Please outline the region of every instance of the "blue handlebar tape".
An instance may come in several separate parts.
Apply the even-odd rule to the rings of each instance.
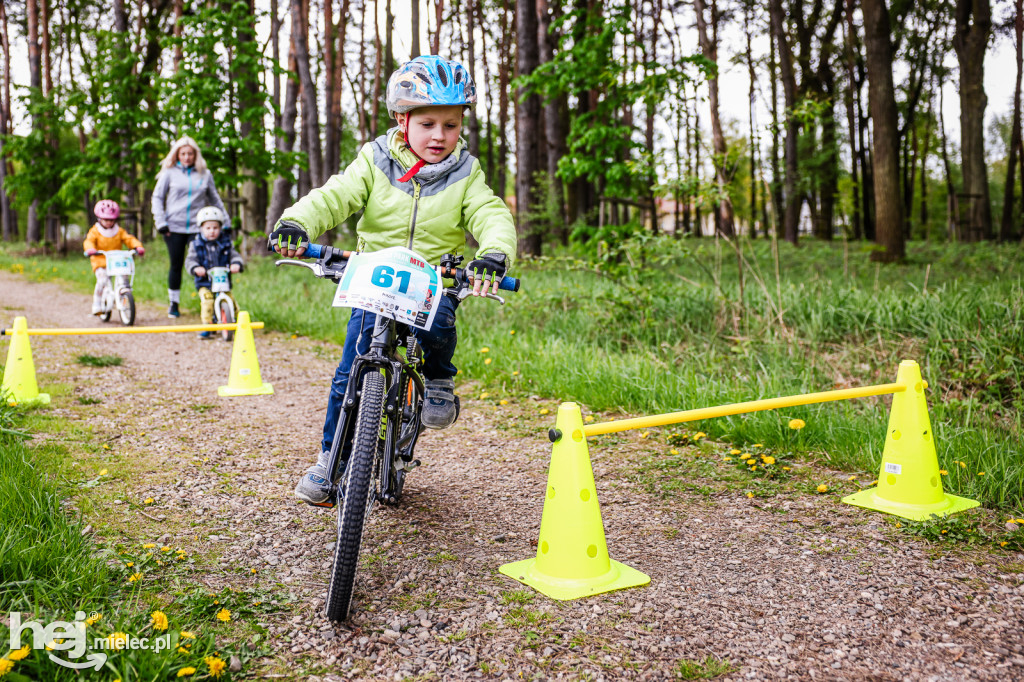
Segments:
[[[499,284],[499,289],[502,290],[517,292],[520,286],[520,280],[516,278],[505,276]]]

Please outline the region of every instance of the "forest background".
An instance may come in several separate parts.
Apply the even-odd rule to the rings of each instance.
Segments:
[[[964,241],[1017,240],[1021,235],[1021,189],[1024,185],[1020,103],[1022,10],[1020,1],[950,0],[919,2],[792,0],[666,3],[662,0],[494,1],[490,0],[237,2],[32,0],[0,6],[4,66],[0,118],[3,239],[62,245],[70,222],[92,224],[91,207],[97,198],[114,198],[125,208],[125,225],[141,236],[151,235],[150,195],[159,161],[174,138],[187,133],[198,140],[230,208],[248,236],[265,232],[289,203],[343,168],[358,147],[390,125],[380,98],[390,72],[410,54],[441,53],[466,63],[481,86],[482,102],[469,113],[464,135],[497,189],[516,207],[522,252],[535,256],[570,241],[613,252],[637,234],[777,236],[794,244],[805,234],[825,240],[841,237],[874,243],[873,260],[902,260],[910,238]],[[749,73],[748,111],[721,111],[718,72],[731,64]],[[985,69],[1015,74],[1013,92],[985,93]],[[986,61],[997,39],[1014,44],[1015,64]],[[959,90],[959,121],[947,121],[944,83]],[[12,83],[12,66],[27,64],[28,87]],[[986,117],[991,96],[1005,113]]]

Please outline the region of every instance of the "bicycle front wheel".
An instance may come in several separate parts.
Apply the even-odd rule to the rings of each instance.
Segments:
[[[374,475],[385,393],[385,378],[379,371],[371,370],[363,376],[352,449],[346,470],[343,502],[338,505],[338,534],[334,552],[334,560],[326,605],[326,616],[333,621],[345,621],[349,616],[355,576],[365,519],[375,499]]]
[[[126,326],[133,326],[136,315],[136,306],[132,292],[127,291],[120,294],[118,309],[121,321]]]
[[[218,302],[217,319],[222,324],[231,324],[235,322],[234,307],[233,302],[226,297],[222,297]],[[233,330],[222,330],[222,337],[224,341],[229,342],[233,340]]]
[[[116,306],[116,300],[112,290],[109,285],[104,290],[102,295],[103,307],[103,312],[100,317],[103,322],[109,322],[111,318],[113,310]]]

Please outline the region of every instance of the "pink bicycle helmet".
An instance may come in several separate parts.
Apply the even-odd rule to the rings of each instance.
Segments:
[[[100,200],[95,204],[94,213],[98,219],[116,220],[120,214],[120,209],[118,204],[112,200]]]

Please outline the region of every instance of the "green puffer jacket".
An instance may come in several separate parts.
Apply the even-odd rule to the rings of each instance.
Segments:
[[[408,247],[436,265],[445,253],[463,254],[466,245],[465,231],[469,231],[479,243],[478,255],[493,252],[504,253],[510,270],[516,254],[517,236],[511,212],[502,200],[494,194],[487,184],[479,161],[468,153],[461,137],[453,154],[442,162],[422,167],[410,181],[399,181],[418,160],[399,134],[397,127],[362,147],[357,157],[344,171],[332,177],[320,188],[312,191],[283,213],[281,219],[301,224],[312,240],[337,226],[361,209],[365,210],[357,225],[358,251],[373,251],[396,246]]]

